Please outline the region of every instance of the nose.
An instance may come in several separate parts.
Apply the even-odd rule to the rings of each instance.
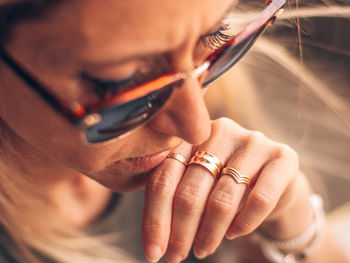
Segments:
[[[211,128],[209,114],[203,98],[204,91],[197,79],[189,78],[184,81],[183,85],[179,88],[175,88],[169,100],[161,111],[150,121],[149,126],[150,128],[167,135],[179,137],[188,142],[195,145],[201,144],[209,137]]]

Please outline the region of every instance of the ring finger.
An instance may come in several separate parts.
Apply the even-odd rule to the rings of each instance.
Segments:
[[[198,230],[194,244],[194,249],[195,255],[199,258],[203,258],[210,254],[212,254],[219,245],[231,223],[244,197],[247,187],[247,182],[244,177],[247,179],[253,180],[259,174],[261,169],[268,160],[269,156],[266,147],[262,147],[263,140],[254,140],[235,152],[227,163],[225,167],[233,167],[235,172],[231,176],[226,174],[220,177],[211,193],[207,203],[205,212],[202,221]],[[237,175],[241,177],[242,181],[237,180]]]

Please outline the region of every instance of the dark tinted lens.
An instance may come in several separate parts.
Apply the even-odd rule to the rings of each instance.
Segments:
[[[93,143],[101,142],[115,138],[139,126],[149,119],[163,106],[172,93],[173,85],[169,85],[146,96],[119,106],[99,112],[102,118],[100,122],[86,130],[86,138],[88,142]]]
[[[203,87],[209,84],[215,80],[223,74],[239,61],[242,57],[249,49],[253,44],[258,37],[266,28],[266,24],[264,24],[259,30],[254,32],[245,39],[239,43],[233,45],[229,47],[225,50],[219,56],[213,63],[205,76],[203,83]]]

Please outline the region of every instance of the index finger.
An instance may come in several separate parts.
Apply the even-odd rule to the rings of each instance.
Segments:
[[[175,158],[166,158],[161,165],[159,165],[151,175],[147,183],[145,191],[142,226],[143,245],[146,257],[152,262],[157,261],[165,253],[169,239],[172,215],[173,199],[178,185],[187,167],[181,161],[177,160],[175,155]],[[189,143],[184,142],[172,152],[181,155],[187,160],[190,159],[192,147]]]

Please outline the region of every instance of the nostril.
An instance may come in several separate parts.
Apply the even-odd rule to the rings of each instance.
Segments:
[[[158,132],[160,132],[169,136],[176,136],[192,144],[199,144],[204,142],[209,137],[211,129],[210,118],[203,96],[203,90],[197,79],[189,78],[184,80],[181,89],[175,89],[167,103],[163,108],[148,124],[150,128]]]

